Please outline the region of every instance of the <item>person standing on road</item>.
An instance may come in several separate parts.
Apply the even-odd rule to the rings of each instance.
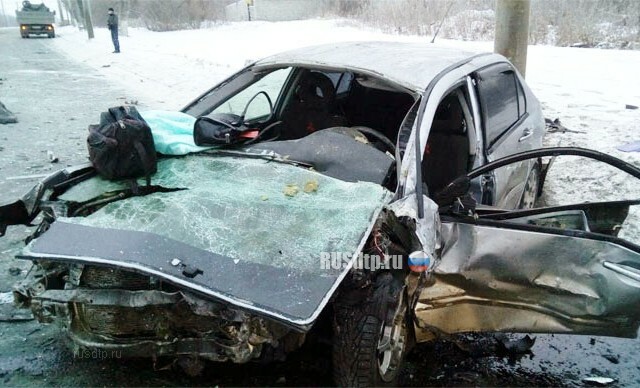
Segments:
[[[118,36],[118,16],[114,12],[114,8],[108,8],[108,15],[107,26],[111,32],[111,36],[115,50],[113,53],[120,53],[120,50]]]

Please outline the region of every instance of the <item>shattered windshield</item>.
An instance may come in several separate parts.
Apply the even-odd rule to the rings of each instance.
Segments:
[[[149,232],[172,238],[190,245],[239,260],[245,260],[277,267],[295,268],[307,272],[322,273],[319,258],[321,252],[355,252],[375,216],[390,198],[391,193],[379,185],[365,182],[349,183],[325,176],[313,171],[285,164],[257,159],[199,154],[180,158],[171,158],[160,161],[157,172],[152,178],[152,184],[168,188],[187,188],[181,191],[149,194],[111,203],[87,217],[72,217],[61,220],[89,226]],[[112,182],[95,177],[72,188],[60,198],[66,201],[83,202],[109,191],[128,188],[127,182]]]

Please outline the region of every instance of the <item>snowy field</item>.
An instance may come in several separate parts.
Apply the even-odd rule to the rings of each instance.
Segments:
[[[55,44],[71,58],[93,67],[110,80],[121,84],[128,94],[122,97],[123,102],[137,102],[142,109],[180,109],[198,95],[241,68],[248,62],[285,50],[309,45],[341,41],[373,40],[429,43],[429,37],[391,35],[362,27],[348,20],[308,20],[291,22],[240,22],[221,25],[210,29],[167,32],[152,32],[142,29],[129,29],[129,34],[120,38],[122,54],[113,54],[109,33],[106,29],[96,29],[96,39],[88,40],[85,33],[70,27],[59,28]],[[530,46],[527,68],[527,81],[542,103],[545,116],[552,119],[560,118],[564,126],[576,132],[547,134],[545,146],[577,146],[595,149],[631,162],[640,167],[640,152],[626,153],[616,150],[617,146],[640,139],[640,110],[625,109],[626,104],[640,106],[640,78],[636,72],[640,67],[640,51],[630,51]],[[566,157],[556,162],[546,189],[546,200],[554,205],[587,201],[640,198],[640,185],[629,176],[581,159]],[[460,48],[472,51],[491,51],[494,43],[439,40],[434,45]],[[627,224],[635,224],[622,233],[627,237],[640,244],[640,209],[633,209]],[[95,117],[106,107],[96,107]]]

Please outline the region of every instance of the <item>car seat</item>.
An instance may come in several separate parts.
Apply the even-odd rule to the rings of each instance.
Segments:
[[[455,94],[451,94],[440,103],[433,120],[422,164],[423,178],[427,185],[431,197],[459,176],[467,173],[469,160],[469,142],[464,114],[458,98]]]
[[[285,126],[285,130],[282,132],[281,139],[295,139],[303,137],[318,130],[338,126],[347,126],[346,118],[332,114],[335,102],[335,88],[330,78],[322,73],[314,71],[305,71],[302,75],[300,79],[290,102],[283,112],[281,119]]]

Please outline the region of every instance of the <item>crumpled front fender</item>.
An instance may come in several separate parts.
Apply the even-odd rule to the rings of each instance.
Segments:
[[[96,174],[90,163],[85,164],[60,170],[50,175],[37,184],[20,198],[7,204],[0,205],[0,237],[4,236],[8,226],[13,225],[25,225],[30,226],[32,221],[39,214],[41,201],[46,197],[56,196],[60,194],[69,187],[77,182],[88,178]]]

